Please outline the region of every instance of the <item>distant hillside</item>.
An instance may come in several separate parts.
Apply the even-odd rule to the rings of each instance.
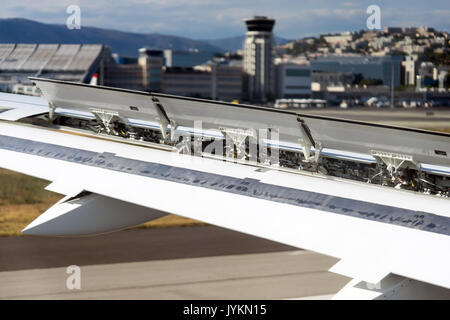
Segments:
[[[53,43],[90,44],[95,43],[109,45],[113,51],[123,55],[136,56],[139,48],[147,46],[163,49],[184,50],[193,49],[193,48],[204,51],[217,52],[224,52],[222,48],[206,42],[176,36],[157,34],[142,34],[90,27],[83,27],[79,30],[70,30],[64,25],[60,25],[46,24],[30,20],[19,18],[12,18],[8,19],[0,19],[0,43]]]
[[[224,51],[230,52],[234,52],[238,50],[243,48],[243,43],[245,36],[246,35],[242,35],[240,36],[210,40],[204,40],[204,42],[209,43],[209,44],[220,48]],[[284,44],[288,42],[289,42],[289,40],[279,37],[275,36],[275,41],[277,45]]]

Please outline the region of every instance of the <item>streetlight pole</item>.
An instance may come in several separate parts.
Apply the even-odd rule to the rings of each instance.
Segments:
[[[391,108],[394,108],[394,64],[392,61],[391,70]]]

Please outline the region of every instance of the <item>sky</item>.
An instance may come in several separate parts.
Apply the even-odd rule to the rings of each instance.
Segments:
[[[196,39],[215,39],[242,35],[246,31],[243,19],[257,15],[264,15],[277,20],[274,31],[277,36],[289,39],[297,39],[307,36],[336,32],[366,29],[366,21],[369,16],[366,12],[368,6],[374,4],[381,8],[381,27],[392,26],[427,26],[446,31],[450,31],[450,0],[411,0],[379,1],[375,0],[365,1],[301,0],[159,0],[23,0],[1,0],[0,18],[8,18],[17,17],[30,19],[45,23],[64,24],[69,16],[66,10],[69,5],[79,5],[81,12],[81,27],[90,26],[142,33],[155,33],[176,35]]]

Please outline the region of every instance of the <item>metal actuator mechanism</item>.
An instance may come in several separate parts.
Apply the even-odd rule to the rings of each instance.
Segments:
[[[112,125],[113,125],[113,121],[112,120],[116,117],[120,119],[119,114],[118,112],[114,111],[99,109],[92,108],[90,110],[95,116],[99,122],[103,124],[107,133],[109,133],[113,130]]]
[[[387,170],[391,175],[397,172],[400,168],[409,166],[418,167],[414,160],[412,156],[408,155],[399,154],[395,153],[372,150],[371,149],[371,153],[374,158],[379,159],[387,165]]]
[[[302,133],[302,138],[299,139],[299,142],[302,147],[304,157],[306,162],[312,162],[317,164],[319,160],[320,154],[322,149],[322,145],[319,141],[315,141],[312,136],[311,132],[309,128],[304,121],[304,120],[299,117],[298,116],[297,120],[300,124],[300,129]],[[311,156],[312,147],[314,147],[314,154],[315,155]]]
[[[55,118],[55,111],[56,107],[55,106],[52,102],[48,102],[49,110],[49,122],[52,122]]]
[[[162,105],[156,97],[152,97],[152,101],[154,105],[156,111],[158,115],[155,120],[160,124],[161,133],[164,140],[168,138],[172,141],[174,140],[176,128],[177,124],[173,121],[171,121],[167,114]],[[170,135],[168,135],[168,127],[170,123],[171,129]]]
[[[247,138],[250,138],[256,140],[256,133],[254,129],[226,128],[222,127],[218,129],[222,132],[222,133],[227,139],[227,145],[225,146],[226,156],[239,159],[244,159],[248,156],[247,151]],[[228,142],[233,142],[230,145]]]

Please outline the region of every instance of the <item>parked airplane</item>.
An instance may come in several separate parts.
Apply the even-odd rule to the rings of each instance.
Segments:
[[[42,90],[43,98],[0,93],[0,166],[50,181],[47,189],[66,196],[22,230],[24,234],[54,236],[79,236],[111,232],[152,220],[171,213],[331,256],[341,260],[329,270],[353,278],[334,298],[341,299],[450,298],[450,134],[303,114],[277,109],[144,92],[39,78],[30,78]]]

